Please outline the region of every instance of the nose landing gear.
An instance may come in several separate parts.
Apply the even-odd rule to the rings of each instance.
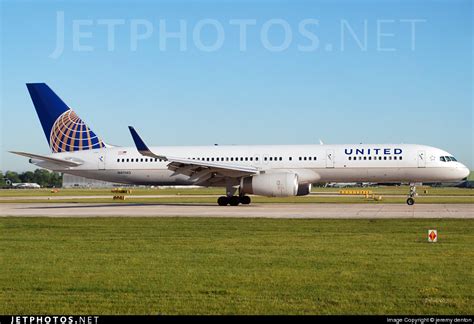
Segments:
[[[415,199],[414,199],[417,195],[416,191],[416,187],[415,184],[410,184],[410,189],[409,196],[406,201],[407,204],[411,206],[412,205],[414,205],[415,201]]]

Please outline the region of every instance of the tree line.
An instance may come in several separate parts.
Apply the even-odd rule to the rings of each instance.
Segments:
[[[62,174],[56,172],[52,172],[44,169],[35,169],[37,170],[19,173],[12,171],[8,171],[4,174],[0,170],[0,187],[9,187],[9,180],[13,183],[36,183],[43,187],[62,187]]]

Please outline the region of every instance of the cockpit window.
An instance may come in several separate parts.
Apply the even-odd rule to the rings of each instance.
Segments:
[[[442,162],[446,162],[445,157],[441,156],[440,159]]]
[[[445,158],[447,162],[451,161],[450,157],[449,156],[445,156]]]
[[[451,161],[458,161],[453,157],[452,156],[450,157]]]

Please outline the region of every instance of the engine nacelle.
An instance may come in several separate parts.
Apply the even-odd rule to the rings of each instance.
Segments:
[[[304,196],[310,194],[311,190],[311,183],[309,184],[299,184],[297,192],[297,196]]]
[[[285,197],[298,195],[298,176],[294,173],[270,173],[268,174],[262,174],[244,178],[241,179],[240,190],[241,194],[253,194],[271,197]]]

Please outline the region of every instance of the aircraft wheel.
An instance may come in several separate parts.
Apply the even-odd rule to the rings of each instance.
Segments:
[[[238,206],[240,202],[240,200],[238,196],[232,196],[231,198],[230,196],[229,203],[232,206]]]
[[[222,196],[218,198],[217,202],[219,206],[227,206],[229,204],[229,200],[226,196]]]
[[[240,197],[240,202],[243,204],[247,205],[251,203],[251,198],[248,196],[244,196]]]
[[[407,202],[407,204],[411,206],[412,205],[416,202],[415,201],[414,199],[410,197],[411,198],[408,198],[406,202]]]

